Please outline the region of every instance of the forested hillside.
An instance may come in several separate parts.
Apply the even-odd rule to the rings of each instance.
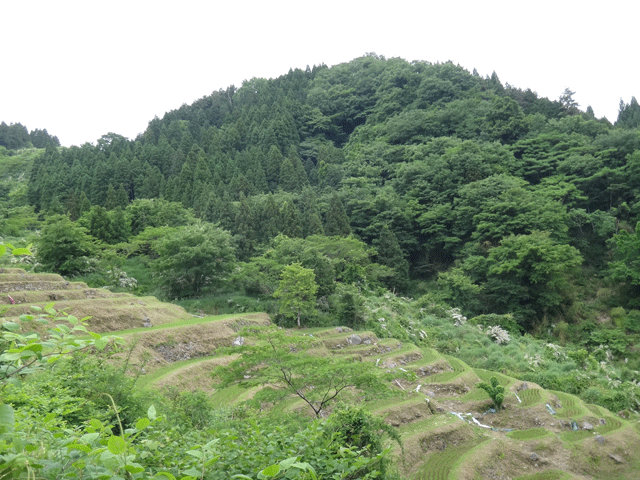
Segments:
[[[109,132],[94,143],[66,148],[44,130],[28,133],[23,125],[0,125],[0,237],[10,248],[29,245],[33,254],[12,259],[33,272],[54,272],[96,287],[159,297],[179,304],[196,315],[265,311],[279,327],[352,327],[446,354],[453,372],[463,372],[453,356],[476,369],[486,369],[538,384],[543,388],[577,395],[597,413],[600,405],[627,417],[640,408],[638,337],[640,329],[640,108],[635,98],[621,102],[615,125],[576,103],[568,87],[556,101],[540,97],[531,89],[502,84],[496,73],[486,79],[451,63],[411,62],[369,54],[348,63],[293,70],[275,79],[252,78],[238,88],[230,86],[150,121],[147,129],[134,140]]]
[[[602,307],[635,308],[637,274],[627,244],[636,240],[634,228],[640,214],[637,189],[640,173],[640,105],[622,102],[616,126],[578,109],[568,88],[557,102],[538,97],[533,91],[502,85],[496,74],[484,79],[450,63],[409,62],[369,55],[338,66],[296,70],[273,80],[252,79],[236,89],[232,86],[152,120],[144,133],[132,141],[110,132],[94,145],[57,149],[51,147],[33,164],[26,200],[41,217],[67,213],[74,222],[83,216],[93,237],[111,244],[127,241],[143,229],[138,216],[152,198],[180,204],[204,221],[216,223],[232,234],[238,259],[244,261],[259,255],[279,233],[301,241],[311,235],[353,237],[376,249],[371,259],[391,269],[381,279],[384,285],[399,292],[429,292],[470,314],[514,314],[519,325],[529,332],[544,323],[593,321],[599,312],[589,311],[583,302],[601,287],[609,290]]]

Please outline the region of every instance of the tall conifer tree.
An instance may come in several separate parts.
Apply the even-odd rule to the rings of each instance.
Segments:
[[[348,236],[351,232],[351,230],[348,217],[341,200],[335,193],[331,199],[329,208],[325,216],[325,223],[324,227],[325,235],[330,236]]]

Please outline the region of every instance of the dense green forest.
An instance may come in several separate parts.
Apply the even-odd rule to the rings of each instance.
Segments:
[[[383,266],[370,275],[370,281],[401,293],[430,294],[470,314],[512,314],[526,332],[561,322],[584,326],[613,306],[634,310],[638,291],[632,249],[639,210],[637,186],[640,173],[640,107],[634,97],[628,105],[622,101],[616,126],[579,110],[568,88],[557,102],[539,97],[532,91],[501,84],[496,73],[485,79],[451,63],[409,62],[369,55],[338,66],[296,70],[272,80],[254,78],[237,89],[232,86],[152,120],[144,133],[132,141],[110,132],[92,145],[59,149],[51,145],[34,162],[22,204],[32,206],[39,220],[61,213],[105,245],[128,242],[150,226],[176,227],[199,220],[217,225],[232,235],[236,258],[257,268],[251,259],[264,256],[279,234],[305,246],[314,235],[348,238],[366,243],[369,262]],[[320,267],[314,266],[318,283],[327,285],[317,296],[328,297],[341,279],[339,271],[324,279]],[[176,289],[166,292],[176,298],[197,295],[198,288]],[[272,294],[273,285],[252,285],[256,289]]]
[[[151,120],[146,130],[134,140],[109,132],[94,143],[65,148],[45,130],[29,132],[21,124],[0,125],[0,234],[5,242],[30,247],[35,255],[21,259],[27,267],[85,281],[90,285],[156,295],[200,314],[265,310],[279,326],[345,326],[383,331],[368,306],[373,298],[410,304],[399,308],[410,318],[422,311],[447,312],[454,308],[476,324],[498,326],[513,336],[565,347],[573,366],[608,360],[615,366],[622,399],[593,377],[576,380],[567,368],[545,374],[529,366],[506,366],[487,353],[479,367],[517,374],[548,388],[588,395],[591,402],[622,411],[638,409],[640,307],[640,106],[635,98],[621,103],[615,125],[579,108],[569,88],[556,101],[539,97],[534,91],[502,84],[496,73],[485,79],[452,63],[411,62],[369,54],[348,63],[293,70],[275,79],[252,78],[238,88],[231,86]],[[452,336],[441,336],[433,346],[446,353],[465,355],[463,344]],[[395,336],[419,342],[403,325]]]

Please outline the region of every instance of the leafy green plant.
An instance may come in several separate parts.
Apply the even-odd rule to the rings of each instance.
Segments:
[[[505,388],[499,384],[499,380],[494,376],[492,376],[489,383],[483,382],[477,384],[477,387],[485,390],[492,400],[496,409],[499,410],[502,408],[502,405],[505,398],[504,394]]]
[[[0,327],[0,345],[4,345],[4,349],[0,355],[0,385],[13,381],[17,381],[20,377],[34,372],[64,356],[84,350],[91,349],[104,350],[110,342],[121,342],[118,337],[102,335],[87,331],[86,324],[88,318],[78,319],[71,315],[56,311],[52,303],[42,307],[31,307],[38,315],[20,315],[19,322],[13,321],[3,321]],[[44,338],[37,333],[23,333],[24,324],[35,324],[48,327],[47,334]]]

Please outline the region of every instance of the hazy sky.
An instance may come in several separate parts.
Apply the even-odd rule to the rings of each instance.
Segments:
[[[599,2],[564,0],[527,2],[514,0],[408,1],[256,1],[70,0],[21,1],[0,0],[1,24],[0,122],[24,124],[29,130],[45,128],[66,146],[94,142],[109,131],[133,138],[145,130],[150,119],[228,86],[253,77],[275,77],[308,65],[345,63],[370,51],[389,57],[436,62],[450,60],[484,76],[495,70],[502,82],[533,91],[556,100],[568,86],[583,110],[590,104],[598,117],[605,116],[615,123],[621,98],[628,103],[633,95],[640,96],[640,69],[636,57],[639,6],[632,0]]]

